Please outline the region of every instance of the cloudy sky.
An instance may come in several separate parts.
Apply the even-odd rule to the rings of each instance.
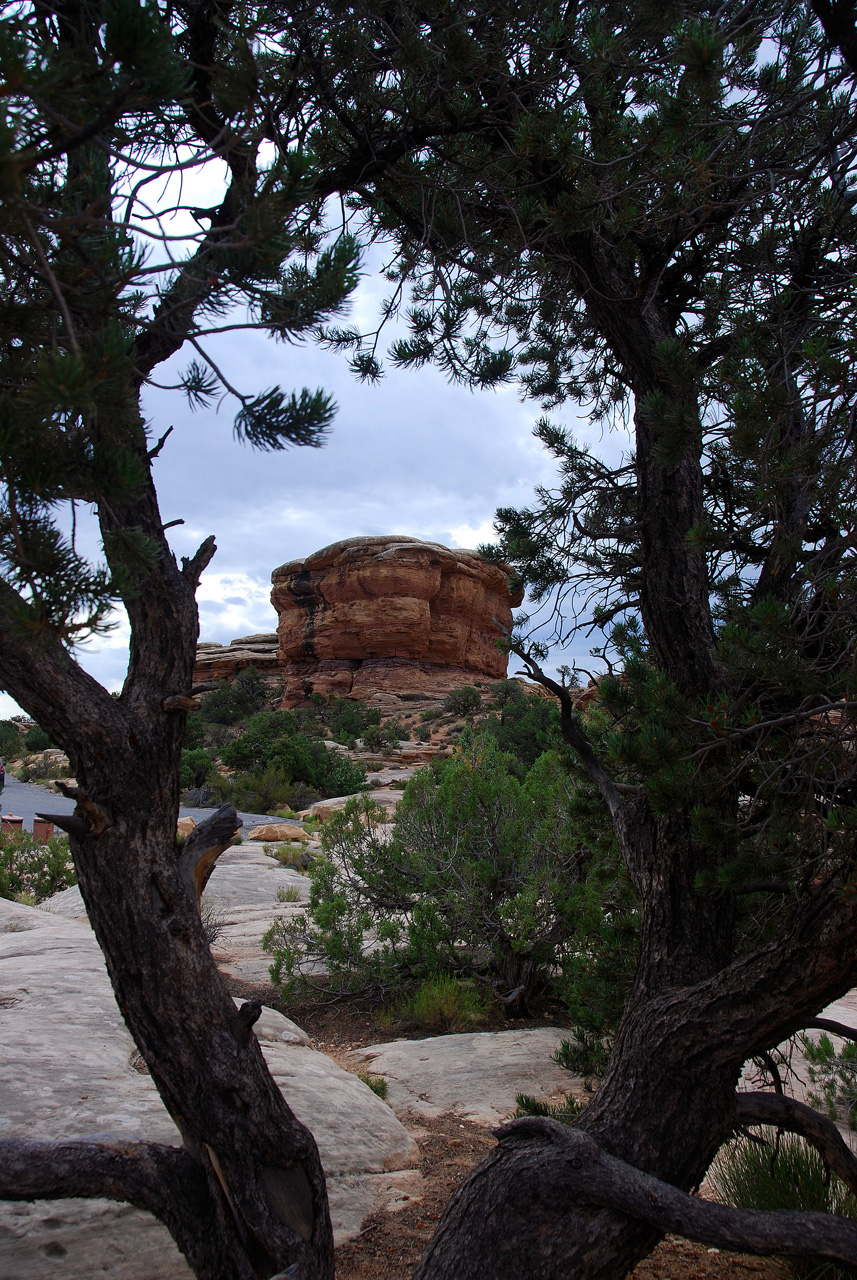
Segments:
[[[169,532],[176,554],[190,554],[209,533],[216,535],[218,550],[199,590],[201,638],[228,643],[233,637],[274,630],[277,617],[269,602],[270,574],[276,566],[353,535],[396,533],[467,548],[493,539],[492,520],[496,507],[529,504],[536,484],[552,482],[555,472],[550,458],[531,434],[540,406],[521,402],[514,387],[476,393],[450,384],[436,370],[390,371],[375,387],[357,383],[342,356],[307,345],[283,345],[255,332],[241,332],[209,338],[205,346],[230,381],[244,393],[257,393],[279,383],[287,390],[320,387],[334,395],[340,408],[325,447],[260,454],[233,439],[234,400],[192,413],[180,393],[149,389],[145,404],[154,437],[175,427],[155,466],[163,520],[183,519],[185,523]],[[127,660],[127,626],[120,617],[113,633],[79,647],[78,658],[110,690],[121,687]],[[367,272],[352,304],[349,321],[370,327],[386,284]],[[188,353],[180,353],[173,365],[160,367],[157,380],[167,383],[189,362]],[[0,695],[0,716],[19,710],[7,695]],[[596,447],[617,450],[618,442],[594,439]],[[585,659],[589,646],[582,641],[579,657]],[[589,429],[582,423],[576,433],[586,438]]]

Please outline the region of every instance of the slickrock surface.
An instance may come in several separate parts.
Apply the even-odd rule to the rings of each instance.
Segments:
[[[388,1080],[387,1100],[396,1113],[430,1117],[452,1113],[490,1127],[510,1118],[515,1109],[515,1094],[528,1093],[544,1101],[560,1101],[568,1091],[580,1093],[581,1081],[552,1061],[553,1054],[570,1034],[567,1029],[545,1028],[451,1034],[424,1040],[401,1040],[367,1046],[349,1055],[357,1069],[382,1076]]]
[[[504,678],[508,661],[495,642],[511,624],[511,609],[522,600],[522,591],[510,584],[512,569],[487,563],[474,552],[398,536],[352,538],[332,545],[302,560],[292,561],[273,571],[272,602],[278,613],[279,652],[285,684],[283,706],[292,706],[316,692],[371,700],[376,694],[403,697],[443,693],[480,677],[491,680]]]
[[[115,1004],[100,951],[87,923],[0,899],[0,1130],[5,1136],[76,1137],[105,1133],[178,1145],[179,1136],[137,1054]],[[268,1065],[298,1116],[310,1126],[318,1143],[326,1173],[335,1233],[340,1240],[358,1232],[365,1215],[382,1206],[400,1204],[419,1192],[415,1145],[389,1107],[357,1078],[305,1044],[299,1028],[271,1009],[256,1025]],[[33,1204],[0,1203],[0,1274],[6,1280],[88,1280],[94,1274],[120,1280],[189,1280],[190,1272],[165,1229],[151,1215],[104,1200],[71,1199]]]

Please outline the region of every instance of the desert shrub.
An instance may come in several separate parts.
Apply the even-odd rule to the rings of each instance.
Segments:
[[[199,713],[204,723],[211,724],[233,725],[257,712],[266,706],[272,694],[260,676],[255,666],[251,665],[236,676],[233,681],[224,681],[223,686],[206,694],[201,703]]]
[[[272,813],[275,809],[290,806],[293,794],[292,780],[280,765],[269,765],[235,775],[230,782],[229,797],[235,808],[243,811],[267,814]]]
[[[448,974],[440,973],[421,983],[399,1003],[397,1010],[398,1016],[414,1022],[418,1026],[434,1032],[457,1032],[471,1030],[486,1018],[489,1008],[484,992],[480,992],[472,981],[464,981]]]
[[[26,898],[29,903],[35,904],[77,883],[77,879],[69,849],[68,837],[64,835],[53,837],[45,843],[36,843],[30,834],[20,832],[0,832],[0,897],[13,900]]]
[[[557,748],[560,742],[558,706],[553,700],[527,694],[516,681],[502,682],[507,686],[499,697],[495,694],[494,705],[498,709],[487,716],[482,728],[483,732],[490,733],[496,740],[500,749],[511,754],[517,762],[517,772],[522,778],[543,753]]]
[[[480,692],[475,686],[466,685],[447,693],[443,703],[443,711],[456,716],[471,717],[479,712],[482,706],[482,696]]]
[[[365,789],[367,785],[366,771],[365,767],[344,757],[339,757],[334,759],[324,782],[324,795],[329,796],[339,796],[352,795]]]
[[[230,741],[221,753],[222,760],[229,767],[247,771],[255,778],[269,769],[277,769],[293,784],[305,784],[304,804],[292,799],[287,802],[294,808],[300,808],[322,797],[354,793],[365,787],[365,770],[326,748],[318,737],[307,737],[301,728],[301,721],[294,712],[269,711],[256,714],[247,724],[243,733]]]
[[[24,738],[24,745],[27,751],[32,753],[36,753],[44,751],[52,746],[51,740],[48,734],[38,725],[34,725],[26,734]]]
[[[213,946],[222,933],[227,923],[227,918],[219,898],[209,893],[203,893],[200,912],[204,936],[206,943],[209,947]]]
[[[838,1052],[828,1034],[823,1033],[816,1043],[807,1036],[801,1036],[802,1047],[808,1066],[809,1081],[817,1088],[809,1091],[809,1099],[812,1105],[828,1114],[833,1121],[847,1123],[851,1129],[857,1129],[857,1043],[848,1040]]]
[[[26,764],[21,768],[18,775],[20,780],[25,782],[34,781],[44,781],[68,777],[70,773],[69,767],[65,757],[59,757],[42,754],[38,754],[28,759]]]
[[[20,754],[22,742],[21,735],[14,722],[7,720],[0,720],[0,757],[10,757]]]
[[[300,899],[300,891],[297,885],[290,885],[288,886],[280,886],[277,891],[276,900],[281,903],[297,903]]]
[[[857,1199],[825,1165],[819,1154],[799,1137],[762,1129],[763,1144],[742,1137],[721,1150],[708,1176],[718,1199],[740,1208],[764,1210],[815,1210],[857,1219]],[[845,1280],[849,1273],[819,1258],[784,1258],[794,1275],[805,1280]]]
[[[620,911],[615,889],[622,875],[613,847],[588,848],[576,833],[571,803],[576,784],[557,757],[544,757],[523,784],[510,772],[510,762],[491,737],[470,734],[451,758],[415,774],[406,788],[389,834],[387,814],[362,796],[325,822],[321,836],[324,855],[312,864],[309,912],[298,921],[277,921],[264,940],[274,959],[271,975],[289,994],[306,985],[305,974],[321,962],[334,986],[384,996],[443,975],[469,979],[514,1006],[525,1008],[529,999],[563,983],[578,952],[588,953],[600,943],[599,933],[588,934],[605,897]],[[623,913],[633,916],[627,887]]]
[[[333,740],[352,747],[357,739],[361,737],[365,727],[380,724],[381,713],[379,708],[367,708],[364,703],[358,700],[340,699],[331,699],[327,714],[327,724]]]
[[[202,787],[206,780],[213,766],[212,756],[202,747],[191,749],[182,749],[181,762],[180,784],[183,790]]]

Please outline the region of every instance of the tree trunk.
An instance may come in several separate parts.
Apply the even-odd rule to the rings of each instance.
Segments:
[[[194,596],[199,576],[214,551],[213,539],[179,569],[166,542],[152,484],[148,479],[138,500],[126,509],[114,505],[100,514],[108,548],[111,535],[139,528],[161,548],[156,568],[138,575],[126,601],[131,627],[130,668],[122,695],[115,700],[79,669],[59,644],[24,645],[9,624],[0,627],[0,682],[67,750],[78,782],[76,824],[69,841],[89,918],[104,955],[119,1007],[164,1102],[181,1133],[190,1165],[174,1176],[147,1182],[142,1172],[150,1153],[126,1151],[126,1169],[113,1165],[102,1192],[148,1205],[164,1220],[200,1280],[246,1280],[270,1276],[296,1262],[301,1280],[329,1280],[333,1273],[332,1235],[323,1173],[313,1136],[293,1115],[270,1076],[252,1028],[255,1009],[236,1012],[205,943],[193,885],[181,871],[176,836],[181,745],[185,715],[171,700],[189,695],[198,629]],[[138,418],[128,432],[145,460],[145,439]],[[77,1194],[71,1174],[67,1194]]]

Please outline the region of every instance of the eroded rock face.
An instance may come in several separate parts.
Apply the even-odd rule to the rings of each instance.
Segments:
[[[272,602],[279,615],[279,655],[285,683],[283,706],[292,706],[316,692],[369,699],[376,694],[441,694],[477,678],[500,679],[506,676],[507,656],[496,648],[496,641],[511,624],[511,611],[522,599],[523,592],[510,584],[512,569],[484,562],[476,553],[399,536],[353,538],[332,545],[304,559],[290,562],[273,571]]]
[[[279,671],[278,635],[274,632],[253,635],[232,640],[228,646],[212,641],[203,641],[198,644],[193,680],[195,685],[223,678],[230,680],[252,664],[265,679],[277,678]]]

